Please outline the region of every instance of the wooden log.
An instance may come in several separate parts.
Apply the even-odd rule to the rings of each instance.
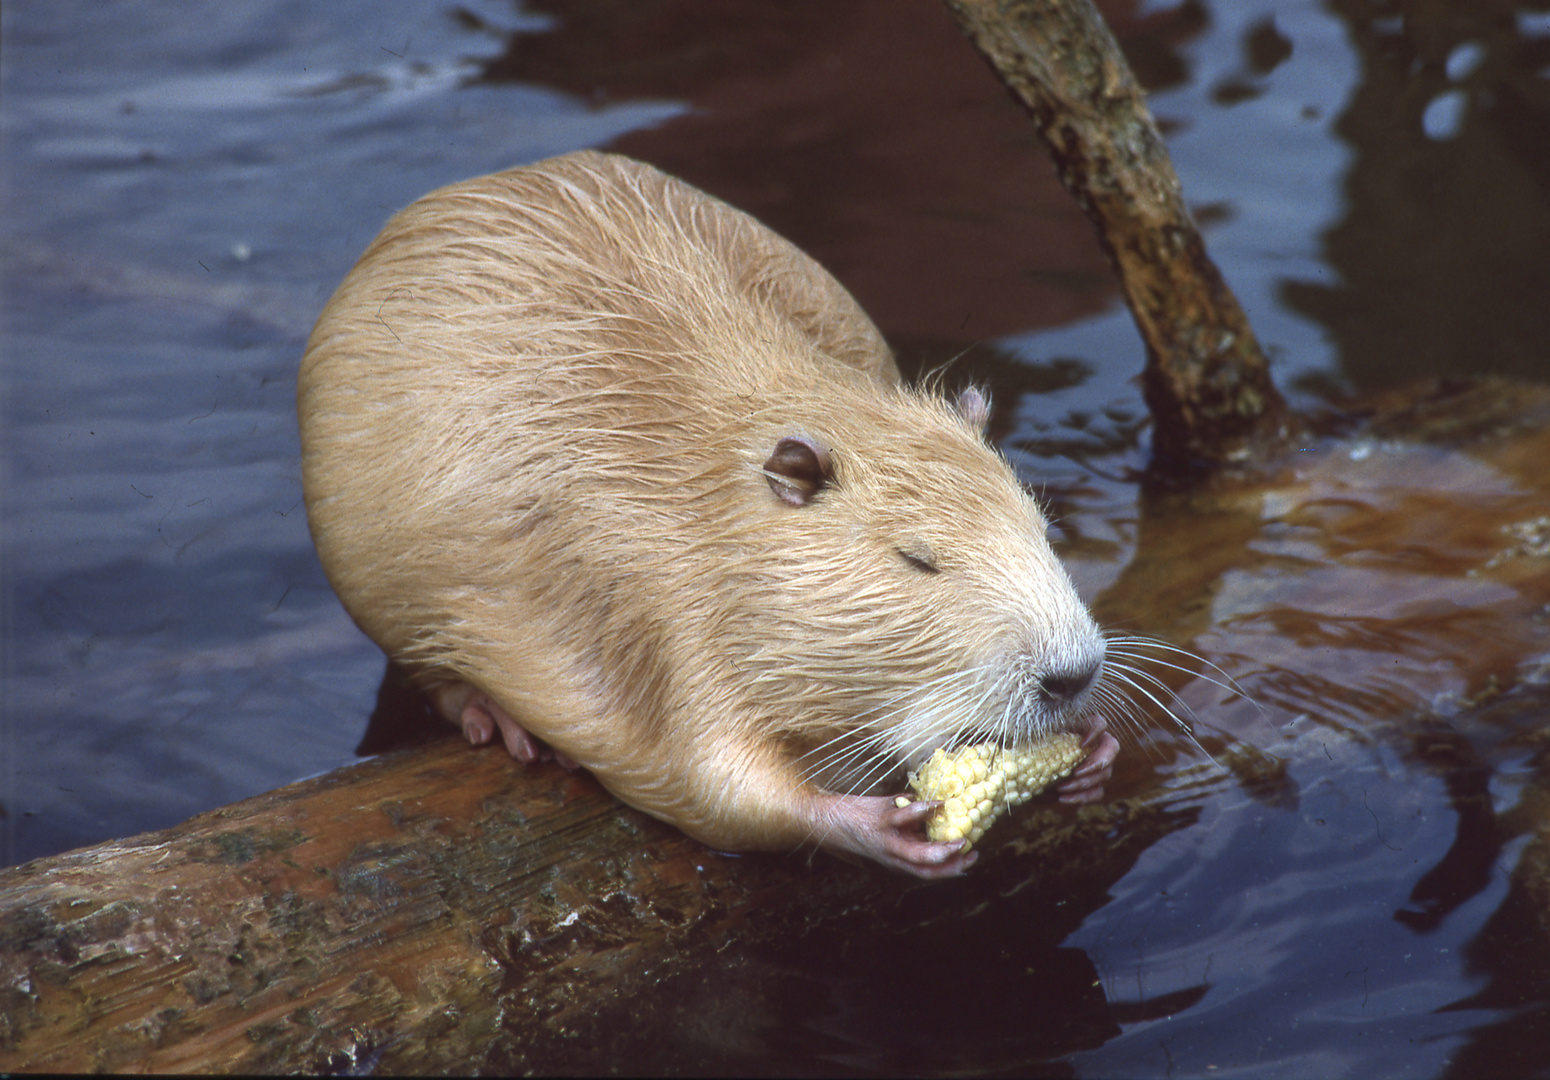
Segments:
[[[587,773],[517,765],[500,749],[474,750],[451,737],[414,750],[398,751],[196,817],[177,827],[54,856],[0,872],[0,1072],[494,1073],[716,1070],[716,1050],[664,1036],[707,1023],[707,1010],[729,1023],[761,1013],[765,986],[746,973],[758,951],[783,953],[802,940],[913,940],[923,933],[999,935],[985,898],[1019,896],[1042,914],[1019,942],[1028,963],[1060,959],[1060,942],[1107,899],[1114,883],[1155,839],[1194,820],[1147,797],[1073,809],[1046,800],[999,824],[975,873],[954,883],[925,883],[819,854],[722,855],[615,801]],[[1088,970],[1056,996],[1068,1004],[1095,991]],[[711,999],[682,990],[706,984],[707,975],[720,977]]]
[[[566,773],[552,765],[521,769],[501,751],[477,751],[451,738],[417,750],[393,753],[193,818],[180,826],[29,863],[0,873],[0,1071],[319,1072],[361,1067],[394,1073],[467,1071],[503,1045],[507,1060],[545,1067],[523,1049],[524,1038],[556,1031],[730,940],[768,939],[859,903],[888,881],[874,871],[825,858],[817,874],[798,856],[722,856],[617,802],[584,772]]]
[[[1154,420],[1153,463],[1201,470],[1249,462],[1287,439],[1295,423],[1269,376],[1267,361],[1239,304],[1212,260],[1185,204],[1180,184],[1137,81],[1091,0],[944,0],[964,31],[1033,118],[1054,159],[1060,179],[1088,215],[1115,270],[1148,352],[1142,390]]]

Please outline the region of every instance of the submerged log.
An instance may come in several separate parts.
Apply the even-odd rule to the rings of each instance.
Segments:
[[[1102,18],[1088,0],[944,0],[962,28],[1034,120],[1053,157],[1061,180],[1089,217],[1117,273],[1148,353],[1142,388],[1154,421],[1153,461],[1202,469],[1247,461],[1286,438],[1293,423],[1244,312],[1207,253],[1141,89]]]

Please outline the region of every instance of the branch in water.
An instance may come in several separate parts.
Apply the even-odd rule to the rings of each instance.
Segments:
[[[1239,304],[1211,259],[1186,207],[1180,184],[1137,82],[1106,25],[1089,0],[944,0],[964,31],[1032,117],[1050,149],[1062,181],[1089,216],[1116,271],[1148,352],[1142,387],[1154,421],[1153,461],[1206,470],[1246,461],[1286,440],[1293,423],[1269,375],[1267,362]]]

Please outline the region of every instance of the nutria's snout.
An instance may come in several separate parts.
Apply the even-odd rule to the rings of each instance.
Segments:
[[[1105,650],[1103,640],[1094,627],[1092,635],[1078,644],[1068,644],[1065,648],[1023,655],[1011,665],[1010,684],[1007,694],[1007,728],[1000,741],[1007,745],[1045,739],[1061,731],[1082,731],[1092,708],[1094,693],[1102,680],[1105,668]]]
[[[1048,673],[1039,680],[1038,687],[1052,709],[1064,710],[1069,707],[1074,708],[1080,702],[1085,702],[1089,688],[1096,682],[1102,671],[1102,659],[1086,666]]]

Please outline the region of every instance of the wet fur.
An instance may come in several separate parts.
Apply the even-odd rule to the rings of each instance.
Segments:
[[[1014,742],[1073,722],[1036,692],[1042,674],[1102,660],[1103,641],[1043,537],[1045,523],[1004,462],[982,441],[982,413],[903,386],[886,345],[848,294],[812,260],[746,216],[651,168],[619,157],[585,152],[455,185],[429,195],[392,219],[326,307],[309,342],[299,381],[304,480],[312,531],[329,578],[360,627],[423,682],[466,680],[626,801],[724,849],[794,848],[836,829],[831,792],[869,790],[907,760],[971,735]],[[807,505],[792,507],[773,494],[763,466],[781,438],[809,439],[832,451],[833,481]]]

